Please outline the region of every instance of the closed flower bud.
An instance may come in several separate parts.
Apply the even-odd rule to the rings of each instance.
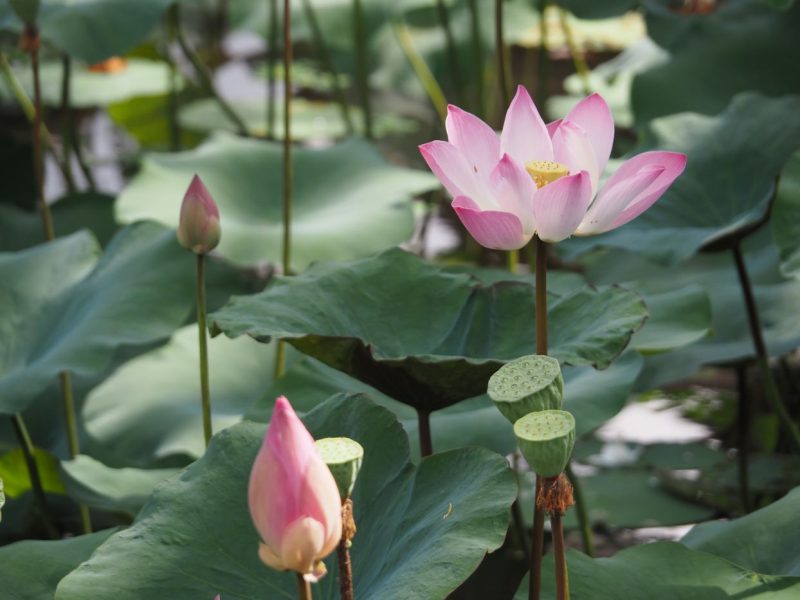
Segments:
[[[183,199],[177,233],[179,243],[185,248],[197,254],[206,254],[212,250],[218,245],[221,235],[219,213],[217,206],[212,197],[200,178],[196,174],[192,180]]]
[[[279,397],[276,402],[271,421],[263,443],[253,465],[249,483],[248,498],[251,515],[262,541],[259,548],[259,557],[267,566],[280,570],[292,570],[304,575],[307,580],[315,581],[326,573],[322,560],[335,549],[341,537],[341,500],[336,483],[329,469],[320,456],[313,439],[293,410],[286,397]]]

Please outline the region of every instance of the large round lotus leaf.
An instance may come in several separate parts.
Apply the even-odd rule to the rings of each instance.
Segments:
[[[168,344],[136,358],[125,364],[89,394],[84,404],[82,415],[92,453],[99,456],[109,465],[147,467],[156,464],[173,464],[201,456],[205,449],[201,414],[197,325],[190,325],[179,330]],[[232,340],[220,336],[209,341],[209,368],[213,430],[218,431],[240,421],[243,413],[260,397],[271,381],[274,358],[274,344],[260,344],[248,338]]]
[[[750,90],[773,96],[796,93],[800,86],[800,71],[796,67],[800,59],[800,47],[797,43],[797,31],[800,26],[800,5],[783,12],[776,10],[761,0],[731,0],[719,3],[707,14],[699,13],[692,15],[681,14],[668,0],[645,1],[648,34],[660,45],[669,51],[671,58],[667,63],[637,76],[633,86],[632,100],[637,123],[646,123],[653,118],[684,111],[713,114],[723,109],[733,95]]]
[[[762,574],[708,553],[688,549],[679,543],[661,542],[641,545],[623,550],[610,558],[593,559],[577,551],[567,550],[571,597],[577,600],[617,600],[621,598],[628,600],[725,600],[735,598],[746,598],[750,600],[795,600],[800,592],[800,577],[778,577]],[[555,597],[552,561],[547,559],[543,562],[542,585],[542,597],[547,598]],[[526,576],[513,600],[528,600],[528,580]]]
[[[649,292],[647,283],[637,282],[624,286],[642,295],[648,309],[650,316],[644,327],[636,333],[631,341],[631,347],[644,354],[652,354],[665,352],[688,345],[706,337],[711,334],[711,303],[707,292],[698,283],[678,288],[668,289],[658,286],[659,291],[654,293]]]
[[[331,101],[309,100],[299,98],[292,101],[291,113],[292,119],[291,130],[292,140],[303,140],[336,139],[344,137],[348,134],[346,125],[339,104]],[[218,102],[212,98],[205,98],[191,103],[182,108],[179,114],[180,123],[187,128],[199,132],[210,132],[221,130],[237,131],[236,126],[222,110]],[[237,100],[230,103],[233,110],[244,122],[250,135],[264,137],[267,133],[267,117],[266,102],[262,99],[256,100]],[[394,114],[380,113],[374,116],[373,133],[378,137],[390,134],[397,134],[413,132],[419,127],[417,122]],[[275,130],[273,135],[274,139],[283,139],[283,103],[277,102],[275,109]],[[363,132],[363,115],[361,109],[354,106],[349,106],[350,117],[358,134]]]
[[[59,581],[89,557],[95,549],[117,530],[110,529],[91,534],[57,541],[26,540],[4,546],[0,550],[0,587],[4,600],[43,600],[53,598]]]
[[[505,459],[484,449],[472,448],[434,455],[415,467],[410,463],[405,433],[392,414],[359,396],[336,396],[307,415],[304,421],[315,438],[345,435],[364,446],[364,461],[353,495],[358,532],[351,548],[355,588],[359,597],[403,599],[444,598],[474,570],[487,552],[498,548],[506,535],[509,508],[516,495],[516,484]],[[264,425],[246,422],[217,434],[206,454],[177,477],[161,485],[130,528],[114,536],[58,585],[57,600],[138,600],[143,596],[184,600],[220,596],[248,600],[260,600],[266,596],[292,598],[296,590],[295,575],[266,568],[257,557],[258,535],[252,524],[246,501],[249,472],[264,435]],[[328,573],[314,588],[315,599],[339,599],[335,555],[327,560]]]
[[[393,249],[371,258],[343,263],[318,263],[298,277],[278,278],[272,286],[258,295],[235,297],[226,307],[210,316],[212,330],[234,337],[244,334],[263,340],[273,337],[286,339],[299,350],[357,378],[400,401],[425,410],[434,410],[486,392],[487,379],[506,361],[534,352],[535,340],[533,286],[518,282],[503,282],[486,287],[467,275],[450,274],[404,251]],[[568,364],[607,366],[624,348],[633,332],[639,328],[648,314],[640,296],[614,287],[598,291],[587,287],[552,299],[548,306],[551,355]]]
[[[781,174],[780,180],[771,222],[774,237],[780,251],[781,265],[781,271],[788,276],[800,278],[800,153],[796,153],[792,157]]]
[[[563,244],[572,253],[598,246],[622,248],[645,255],[664,263],[676,263],[689,257],[705,246],[729,236],[748,230],[765,218],[775,189],[775,179],[793,152],[800,147],[800,97],[794,96],[772,99],[748,93],[736,96],[725,111],[714,118],[697,114],[679,114],[655,120],[650,126],[646,143],[638,150],[665,149],[685,152],[688,157],[685,171],[652,207],[627,225],[603,235],[574,239]]]
[[[699,524],[690,531],[681,541],[685,546],[725,558],[730,561],[763,574],[774,575],[791,575],[800,578],[800,537],[796,536],[797,517],[800,512],[800,488],[796,488],[785,497],[753,513],[732,521],[717,521]]]
[[[126,0],[42,0],[37,22],[44,38],[74,58],[91,63],[99,62],[113,56],[122,54],[141,43],[160,22],[163,14],[173,0],[137,0],[133,2]],[[0,29],[20,30],[22,24],[6,2],[0,5]],[[199,0],[180,0],[183,4],[195,3]]]
[[[70,93],[70,106],[77,109],[102,106],[136,97],[159,95],[168,92],[170,84],[169,66],[164,62],[133,58],[127,60],[123,69],[111,72],[92,72],[86,65],[77,64],[72,67]],[[63,69],[61,62],[48,62],[41,66],[40,77],[42,89],[42,100],[45,106],[56,107],[61,106]],[[16,69],[18,78],[30,97],[33,97],[32,75],[28,65],[24,64]],[[4,80],[0,80],[0,100],[5,104],[15,104],[15,100]]]
[[[4,340],[0,361],[0,413],[9,414],[21,411],[64,370],[86,375],[100,372],[112,361],[114,351],[123,346],[145,344],[167,336],[186,319],[193,304],[194,271],[191,257],[177,245],[174,232],[154,223],[140,223],[126,228],[115,237],[99,261],[97,242],[85,231],[19,252],[0,254],[0,279],[6,283],[0,290],[0,338]]]
[[[294,194],[292,236],[292,268],[299,271],[316,259],[339,260],[362,256],[397,244],[407,239],[414,230],[409,198],[439,185],[432,174],[391,165],[366,141],[353,139],[322,150],[296,149],[294,153]],[[144,158],[142,171],[121,194],[117,203],[117,217],[124,223],[149,217],[172,226],[177,226],[180,202],[194,173],[201,176],[218,204],[221,216],[222,237],[217,253],[234,263],[249,266],[281,261],[282,227],[282,151],[280,144],[241,138],[220,133],[195,150],[176,154],[152,154]]]

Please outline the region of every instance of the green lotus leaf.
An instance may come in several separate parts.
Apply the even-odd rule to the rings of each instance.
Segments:
[[[781,270],[783,274],[796,278],[800,278],[800,153],[795,153],[787,164],[781,175],[771,223],[776,244],[780,250]]]
[[[302,271],[313,259],[341,260],[369,254],[400,243],[412,235],[413,223],[409,201],[415,195],[439,186],[432,174],[389,165],[367,141],[353,139],[323,150],[297,149],[294,154],[294,194],[292,236],[292,269]],[[122,223],[148,218],[176,227],[180,202],[194,173],[201,176],[219,206],[223,234],[217,253],[238,265],[250,266],[281,261],[282,229],[282,150],[280,144],[241,138],[219,132],[196,150],[174,154],[151,154],[144,158],[141,172],[121,194],[117,202],[117,217]],[[165,202],[163,198],[173,198],[175,202]]]
[[[140,223],[126,228],[116,235],[99,261],[97,241],[85,231],[19,252],[0,254],[0,278],[7,283],[0,291],[0,311],[4,316],[0,328],[0,336],[4,341],[4,350],[0,356],[0,413],[11,414],[21,411],[64,370],[84,376],[100,372],[113,360],[113,352],[123,347],[154,342],[168,335],[187,318],[193,303],[194,270],[191,257],[178,246],[174,232],[154,223]]]
[[[355,588],[360,597],[404,599],[444,598],[476,568],[486,552],[499,547],[506,534],[509,508],[516,494],[516,484],[504,458],[483,449],[473,448],[438,454],[425,459],[416,467],[410,463],[406,435],[392,414],[361,396],[335,396],[303,418],[315,438],[346,435],[365,447],[363,466],[354,489],[353,498],[358,531],[351,548]],[[249,472],[264,435],[264,425],[245,422],[217,434],[204,457],[159,487],[132,526],[109,539],[90,559],[60,582],[55,599],[134,600],[146,595],[181,600],[212,597],[217,593],[234,598],[292,597],[297,588],[294,574],[267,569],[257,557],[258,535],[252,524],[246,503]],[[314,598],[333,600],[339,597],[335,556],[327,560],[328,575],[314,586]]]
[[[370,258],[344,263],[319,263],[298,277],[278,278],[272,286],[260,294],[234,298],[226,307],[210,316],[212,329],[234,338],[245,333],[261,341],[272,337],[284,339],[301,351],[359,379],[395,399],[428,412],[485,393],[488,379],[504,362],[534,352],[534,289],[526,283],[502,282],[488,287],[465,275],[451,274],[397,248]],[[549,306],[550,354],[566,364],[605,367],[622,351],[633,332],[640,327],[647,314],[641,298],[630,292],[614,287],[598,291],[586,288],[551,299]]]

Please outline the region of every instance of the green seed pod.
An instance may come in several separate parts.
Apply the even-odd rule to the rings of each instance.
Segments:
[[[362,446],[354,440],[343,437],[325,438],[316,441],[316,446],[323,460],[329,468],[338,487],[342,501],[350,497],[362,464],[364,452]]]
[[[513,424],[522,417],[532,412],[561,408],[564,384],[559,364],[555,358],[543,355],[530,355],[509,362],[496,371],[489,380],[487,392],[501,413]]]
[[[564,470],[570,458],[573,449],[575,438],[575,419],[569,412],[558,410],[545,410],[528,414],[514,423],[514,431],[521,451],[533,471],[538,475],[544,477],[556,477]]]

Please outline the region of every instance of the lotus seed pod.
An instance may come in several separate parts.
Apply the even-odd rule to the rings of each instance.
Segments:
[[[504,365],[489,379],[487,393],[504,416],[513,424],[519,419],[532,412],[561,408],[564,384],[559,364],[555,358],[543,355],[532,355],[519,358]]]
[[[544,477],[556,477],[564,470],[570,458],[573,449],[575,438],[575,419],[569,412],[558,410],[544,410],[526,415],[514,423],[514,431],[521,451],[533,471],[538,475]]]
[[[362,463],[364,453],[362,445],[351,439],[343,437],[325,438],[316,441],[316,445],[321,457],[330,469],[339,490],[342,502],[351,496]]]

